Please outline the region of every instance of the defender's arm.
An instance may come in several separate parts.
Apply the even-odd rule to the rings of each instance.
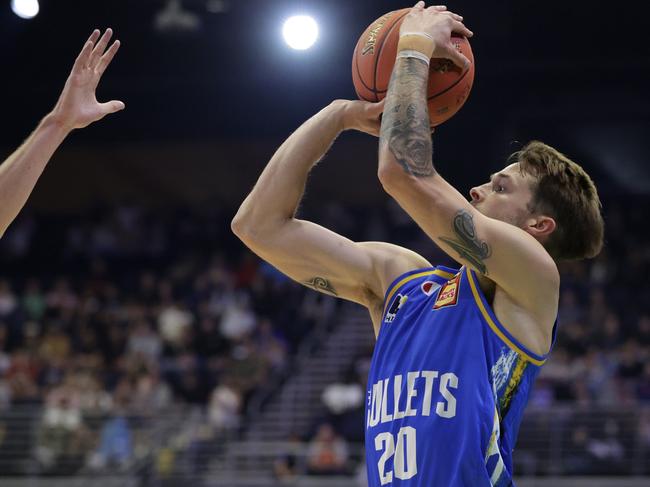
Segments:
[[[99,104],[95,98],[95,90],[103,73],[119,48],[118,40],[104,53],[113,32],[109,28],[98,42],[100,32],[96,29],[85,44],[76,61],[62,93],[53,111],[44,118],[35,130],[23,144],[0,165],[0,236],[3,234],[25,204],[37,181],[54,152],[73,129],[85,127],[109,114],[124,108],[124,104],[118,100]]]

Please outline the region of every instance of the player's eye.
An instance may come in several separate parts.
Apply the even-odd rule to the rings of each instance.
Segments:
[[[493,191],[499,193],[506,191],[504,190],[506,189],[502,186],[498,184],[494,184],[493,187]]]

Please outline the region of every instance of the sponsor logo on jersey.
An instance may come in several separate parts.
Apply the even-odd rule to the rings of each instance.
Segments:
[[[387,323],[392,323],[394,320],[398,312],[406,302],[408,299],[408,295],[397,294],[392,303],[385,317],[384,322]]]
[[[457,303],[459,291],[459,284],[461,275],[460,273],[450,280],[441,288],[437,298],[433,307],[434,310],[436,310],[444,307],[456,305]]]
[[[441,286],[437,283],[432,281],[424,281],[421,285],[421,289],[424,294],[429,297],[435,293],[440,287]]]

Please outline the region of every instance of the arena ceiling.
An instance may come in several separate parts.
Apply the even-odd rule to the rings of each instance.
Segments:
[[[368,23],[387,11],[408,6],[408,2],[378,0],[183,0],[183,9],[193,17],[189,29],[162,23],[159,18],[168,0],[40,0],[41,13],[29,22],[13,15],[7,0],[0,2],[0,64],[3,74],[0,78],[3,119],[0,146],[9,147],[19,142],[54,102],[77,52],[92,28],[112,26],[123,45],[101,86],[100,97],[123,99],[128,110],[77,135],[76,142],[155,141],[221,138],[281,137],[332,99],[354,97],[350,68],[353,45]],[[551,139],[589,157],[589,128],[594,127],[602,144],[602,134],[617,129],[616,144],[634,145],[632,159],[649,150],[645,129],[650,133],[649,117],[650,55],[644,33],[648,18],[635,1],[599,5],[584,0],[535,2],[507,1],[492,2],[453,0],[447,6],[463,14],[467,25],[476,33],[472,43],[476,58],[476,81],[470,99],[462,111],[439,131],[442,147],[462,146],[464,159],[473,157],[478,147],[492,156],[510,151],[509,142],[531,138]],[[293,13],[310,13],[320,22],[321,36],[315,47],[305,52],[290,51],[281,41],[281,22]]]

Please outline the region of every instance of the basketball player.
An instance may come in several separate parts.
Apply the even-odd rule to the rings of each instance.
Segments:
[[[432,163],[432,144],[426,97],[429,58],[443,56],[462,66],[468,61],[451,46],[451,32],[472,36],[460,17],[439,6],[427,8],[419,1],[401,25],[398,57],[384,104],[337,100],[302,125],[275,153],[231,224],[242,241],[260,256],[297,281],[316,290],[367,306],[372,319],[377,340],[369,376],[366,418],[366,458],[370,486],[397,485],[429,487],[512,486],[512,453],[523,411],[534,380],[546,360],[555,335],[560,279],[556,261],[596,256],[602,247],[603,227],[596,186],[581,167],[556,150],[540,142],[531,142],[513,156],[513,162],[470,191],[470,203],[439,175]],[[386,243],[351,241],[316,224],[295,218],[309,172],[342,130],[348,129],[379,135],[379,178],[386,191],[404,208],[437,245],[462,265],[461,269],[434,267],[415,252]]]
[[[72,130],[85,127],[109,114],[124,109],[124,103],[118,100],[100,104],[96,99],[95,91],[102,76],[120,46],[120,42],[116,41],[106,50],[113,32],[108,28],[100,38],[100,30],[93,31],[77,58],[58,101],[53,110],[43,118],[35,130],[21,146],[4,161],[0,168],[0,235],[1,237],[24,205],[49,160],[55,151]]]

